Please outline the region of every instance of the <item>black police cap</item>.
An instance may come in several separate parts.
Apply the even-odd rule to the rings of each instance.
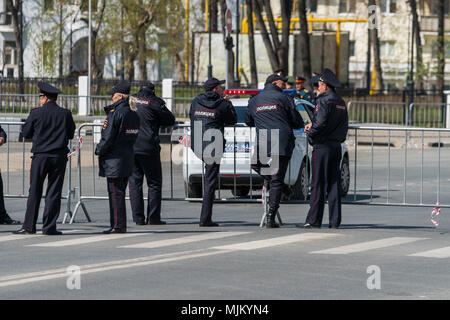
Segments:
[[[318,86],[318,82],[320,81],[320,76],[314,76],[310,79],[310,83],[311,82],[313,86]]]
[[[306,81],[306,78],[305,78],[301,76],[297,76],[296,78],[296,82],[302,82]]]
[[[323,72],[319,79],[319,81],[323,82],[326,84],[336,88],[341,87],[341,84],[336,76],[330,69],[326,68]]]
[[[211,91],[218,86],[223,84],[227,81],[225,80],[219,80],[216,78],[213,77],[209,79],[204,83],[203,88],[207,91]]]
[[[57,95],[61,93],[61,91],[55,87],[45,82],[38,82],[37,85],[42,94],[53,96]]]
[[[125,80],[124,80],[122,81],[121,81],[117,84],[109,91],[106,92],[107,95],[112,95],[116,93],[125,94],[127,95],[131,93],[130,92],[131,87],[129,82]]]
[[[266,80],[265,84],[272,83],[276,81],[281,80],[284,82],[286,82],[288,81],[288,77],[283,77],[277,74],[273,74],[269,76],[268,76]]]
[[[154,91],[155,87],[155,85],[151,82],[145,82],[142,86],[142,88],[146,88],[151,90]]]

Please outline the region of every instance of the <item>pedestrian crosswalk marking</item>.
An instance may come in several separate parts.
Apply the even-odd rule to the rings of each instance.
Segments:
[[[104,241],[116,240],[134,237],[148,235],[149,233],[140,232],[136,232],[137,233],[113,234],[101,235],[95,236],[85,237],[67,240],[58,240],[50,242],[41,243],[30,245],[28,246],[35,247],[63,247],[70,246],[87,244]]]
[[[35,234],[27,234],[23,235],[19,234],[13,234],[2,236],[0,236],[0,242],[14,241],[17,240],[24,240],[42,237],[44,237],[45,236],[41,233],[37,233]],[[76,233],[81,232],[81,230],[66,230],[71,233]],[[68,235],[68,233],[64,233],[67,235]]]
[[[252,232],[213,232],[203,233],[201,234],[163,240],[156,240],[156,241],[140,243],[131,245],[121,246],[118,248],[148,248],[146,249],[155,248],[190,243],[206,240],[220,239],[223,238],[241,235],[248,234]]]
[[[364,242],[348,245],[341,246],[333,248],[322,250],[310,252],[310,253],[315,254],[349,254],[388,247],[419,241],[427,239],[428,238],[406,237],[393,237],[377,240]]]
[[[410,256],[419,257],[438,258],[449,258],[450,256],[450,247],[442,247],[444,248],[435,249],[427,251],[420,252],[418,253],[408,255]]]
[[[326,233],[301,233],[303,234],[298,234],[287,236],[272,238],[261,240],[246,242],[239,243],[228,245],[212,247],[215,249],[222,250],[252,250],[270,247],[281,245],[286,245],[291,243],[308,241],[324,239],[335,237],[344,236],[340,234]]]

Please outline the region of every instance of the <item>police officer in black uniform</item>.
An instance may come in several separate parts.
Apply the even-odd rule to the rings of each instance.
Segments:
[[[311,187],[310,208],[304,225],[298,227],[311,228],[320,228],[322,223],[325,200],[328,199],[329,214],[329,228],[339,228],[341,221],[341,175],[340,171],[341,153],[341,144],[346,140],[348,128],[348,114],[344,100],[336,93],[335,88],[340,87],[340,82],[331,70],[325,69],[319,80],[319,94],[316,101],[316,107],[312,123],[306,126],[304,131],[308,133],[308,141],[313,146],[312,161],[312,176]]]
[[[258,156],[257,163],[251,167],[264,178],[266,186],[270,188],[269,197],[269,209],[266,226],[268,228],[275,228],[280,226],[275,221],[275,217],[278,210],[283,188],[283,184],[286,172],[295,144],[295,137],[293,133],[293,129],[300,129],[304,127],[304,122],[300,114],[296,108],[292,98],[282,92],[286,79],[276,74],[268,76],[263,91],[249,100],[246,116],[246,124],[251,127],[256,127],[257,137],[257,154]],[[262,130],[267,130],[267,157],[271,157],[272,163],[271,174],[261,174],[264,170],[268,170],[268,164],[260,156],[260,137]],[[271,137],[274,133],[273,130],[279,130],[278,141],[272,141]],[[276,151],[272,152],[271,147],[272,143],[279,145],[278,154]],[[273,160],[278,156],[278,162]],[[279,167],[273,167],[276,163]]]
[[[5,206],[3,190],[3,182],[2,177],[0,171],[0,224],[11,225],[15,225],[20,224],[20,221],[14,220],[8,215]],[[6,133],[0,125],[0,146],[1,146],[6,143],[7,138],[7,134]]]
[[[104,108],[107,116],[102,128],[101,139],[96,148],[95,154],[99,156],[99,175],[107,178],[107,186],[109,198],[110,216],[110,229],[104,231],[105,234],[120,233],[126,233],[127,221],[126,212],[125,193],[129,177],[131,176],[134,164],[134,157],[133,146],[138,136],[140,120],[137,114],[130,109],[129,99],[130,89],[130,84],[126,81],[121,81],[111,90],[106,93],[112,96],[113,104]]]
[[[131,102],[135,104],[136,112],[140,119],[140,126],[139,133],[134,148],[134,167],[133,172],[129,179],[130,200],[134,222],[138,225],[142,225],[146,224],[157,225],[166,224],[166,222],[161,220],[162,177],[162,172],[160,156],[160,146],[159,131],[161,126],[167,127],[175,125],[175,117],[166,106],[164,101],[155,95],[155,87],[153,83],[148,83],[135,95],[131,98]],[[143,181],[145,175],[148,187],[148,198],[147,213],[145,217],[144,213]]]
[[[205,167],[203,181],[203,198],[200,222],[200,227],[215,227],[219,224],[212,222],[212,210],[213,204],[220,166],[221,156],[223,153],[225,145],[224,132],[224,127],[236,124],[237,120],[236,111],[226,95],[225,96],[223,85],[225,80],[220,81],[216,78],[212,78],[207,80],[204,84],[205,93],[201,93],[192,101],[190,110],[191,130],[191,147],[196,156],[205,163]],[[221,135],[220,139],[214,142],[219,145],[219,150],[213,150],[210,155],[204,152],[206,147],[213,142],[207,141],[203,138],[205,134],[209,129],[215,129],[220,131]],[[198,132],[202,136],[197,136]]]
[[[40,101],[41,107],[31,110],[30,114],[22,128],[22,134],[24,138],[32,139],[33,143],[31,151],[33,153],[31,166],[30,179],[30,186],[26,212],[24,222],[22,228],[14,233],[19,234],[32,234],[36,233],[36,226],[43,189],[44,179],[48,177],[44,211],[43,216],[43,225],[42,232],[46,235],[61,235],[62,233],[56,229],[56,223],[60,212],[61,196],[63,186],[68,152],[69,154],[68,141],[74,137],[75,125],[70,110],[59,107],[56,101],[60,90],[44,82],[39,82],[38,86],[40,90]]]

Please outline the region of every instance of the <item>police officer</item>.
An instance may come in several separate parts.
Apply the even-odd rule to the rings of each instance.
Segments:
[[[309,102],[312,102],[312,97],[311,92],[307,89],[305,87],[305,83],[306,79],[305,78],[301,76],[297,76],[295,82],[295,86],[297,91],[297,95],[296,96],[301,99],[305,100]]]
[[[0,224],[11,225],[15,225],[20,224],[20,221],[13,220],[7,213],[6,211],[4,199],[3,188],[3,182],[2,177],[0,171]],[[7,137],[7,135],[5,131],[0,127],[0,146],[1,146],[6,143]]]
[[[22,228],[14,233],[19,234],[32,234],[36,233],[36,226],[43,189],[44,179],[48,177],[44,211],[43,216],[43,225],[42,232],[46,235],[61,235],[62,233],[56,229],[56,223],[60,212],[61,196],[64,180],[68,151],[68,141],[74,137],[75,125],[70,110],[59,107],[57,103],[57,95],[62,92],[55,87],[43,82],[39,82],[38,85],[41,93],[39,97],[41,107],[31,110],[30,114],[22,128],[22,134],[24,138],[32,139],[33,143],[31,151],[33,153],[31,165],[29,194],[24,221]]]
[[[301,129],[304,125],[303,119],[293,103],[293,99],[282,92],[286,79],[276,74],[272,74],[266,79],[264,90],[260,93],[249,100],[246,116],[246,124],[251,127],[256,127],[258,144],[257,153],[258,157],[256,165],[251,167],[263,177],[267,186],[270,187],[269,200],[269,211],[267,215],[267,219],[266,228],[272,228],[280,227],[275,222],[275,217],[278,210],[281,198],[285,174],[295,145],[295,137],[293,133],[293,129]],[[263,170],[268,170],[269,163],[263,160],[260,154],[261,145],[260,136],[265,129],[267,133],[267,157],[271,157],[271,167],[270,174],[264,174]],[[276,131],[274,130],[278,130],[278,140],[272,141],[272,136]],[[280,146],[278,152],[272,151],[271,144]]]
[[[311,187],[310,208],[304,225],[298,227],[311,228],[320,228],[322,223],[325,200],[328,199],[329,214],[329,228],[339,228],[341,221],[341,179],[340,175],[341,145],[346,139],[348,128],[348,116],[346,106],[344,100],[336,94],[335,88],[340,87],[340,83],[334,73],[330,69],[325,69],[318,82],[319,87],[314,116],[311,124],[306,125],[305,130],[308,134],[308,141],[313,146],[312,161],[312,176]]]
[[[129,177],[132,173],[134,162],[133,146],[138,136],[140,120],[137,114],[130,109],[129,99],[130,89],[130,84],[126,81],[121,81],[111,90],[106,93],[112,96],[113,104],[104,108],[107,115],[101,133],[101,139],[96,148],[95,154],[99,156],[99,175],[107,178],[107,186],[109,198],[110,216],[110,229],[104,231],[105,234],[122,233],[126,233],[126,214],[125,193]]]
[[[135,105],[137,113],[140,119],[140,126],[139,133],[134,148],[134,167],[133,172],[129,179],[130,200],[134,222],[138,225],[143,225],[147,224],[156,225],[167,224],[161,218],[162,173],[160,156],[159,133],[160,126],[173,126],[175,123],[175,117],[167,108],[164,101],[155,95],[155,87],[153,83],[148,83],[135,95],[131,99],[131,103]],[[148,198],[147,213],[145,217],[144,213],[143,181],[145,175],[148,187]]]
[[[200,227],[215,227],[219,224],[212,222],[212,210],[213,204],[220,166],[221,157],[223,153],[225,145],[224,132],[224,127],[236,124],[237,120],[236,111],[226,95],[225,96],[223,85],[225,80],[220,81],[214,77],[207,80],[204,84],[204,88],[206,92],[200,94],[192,100],[190,111],[191,129],[191,147],[196,156],[205,163],[203,182],[203,198],[200,222]],[[204,149],[212,143],[218,146],[208,154]],[[216,133],[214,142],[210,142],[206,137],[209,133],[215,134]]]

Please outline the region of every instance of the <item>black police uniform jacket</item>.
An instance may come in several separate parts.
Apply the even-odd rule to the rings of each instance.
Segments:
[[[34,154],[42,153],[47,154],[61,155],[59,156],[67,155],[69,151],[68,144],[69,140],[74,138],[75,124],[70,110],[59,107],[55,101],[49,101],[42,106],[31,110],[29,115],[22,128],[22,136],[27,139],[32,139],[33,142],[31,152]]]
[[[134,154],[151,155],[158,154],[160,151],[160,144],[159,134],[160,126],[173,126],[175,123],[175,117],[165,105],[164,101],[154,95],[153,91],[146,88],[143,88],[135,95],[136,111],[140,119],[140,124],[139,133],[136,141],[134,145]]]
[[[312,125],[310,130],[308,133],[308,140],[311,145],[316,145],[328,143],[341,143],[346,140],[348,129],[348,115],[346,106],[344,100],[332,90],[328,90],[316,97],[316,107],[312,121]]]
[[[263,91],[249,100],[246,116],[246,125],[257,128],[257,142],[259,143],[260,129],[267,129],[267,146],[268,156],[272,156],[271,145],[271,129],[279,129],[279,141],[274,141],[274,143],[279,145],[279,151],[278,155],[290,157],[295,146],[295,137],[293,133],[293,129],[300,129],[304,127],[304,122],[294,103],[293,98],[286,94],[276,85],[270,83],[265,85],[265,87]]]
[[[122,178],[129,177],[132,172],[134,164],[134,157],[133,146],[138,136],[140,121],[138,115],[130,109],[129,103],[127,99],[122,99],[104,109],[107,114],[107,117],[104,123],[101,134],[101,139],[96,148],[95,154],[99,156],[99,175],[103,177],[112,178]]]
[[[231,102],[224,99],[218,94],[212,91],[208,91],[200,94],[192,101],[190,110],[191,130],[191,148],[199,159],[203,159],[204,148],[214,141],[203,141],[204,133],[209,129],[218,129],[222,133],[223,141],[223,153],[225,146],[224,131],[224,127],[236,124],[237,120],[236,112]],[[202,133],[202,137],[196,137],[195,128],[195,123],[201,124]],[[212,157],[217,156],[213,152]]]
[[[0,126],[0,137],[4,139],[4,143],[6,143],[7,137],[7,135],[3,128]]]

